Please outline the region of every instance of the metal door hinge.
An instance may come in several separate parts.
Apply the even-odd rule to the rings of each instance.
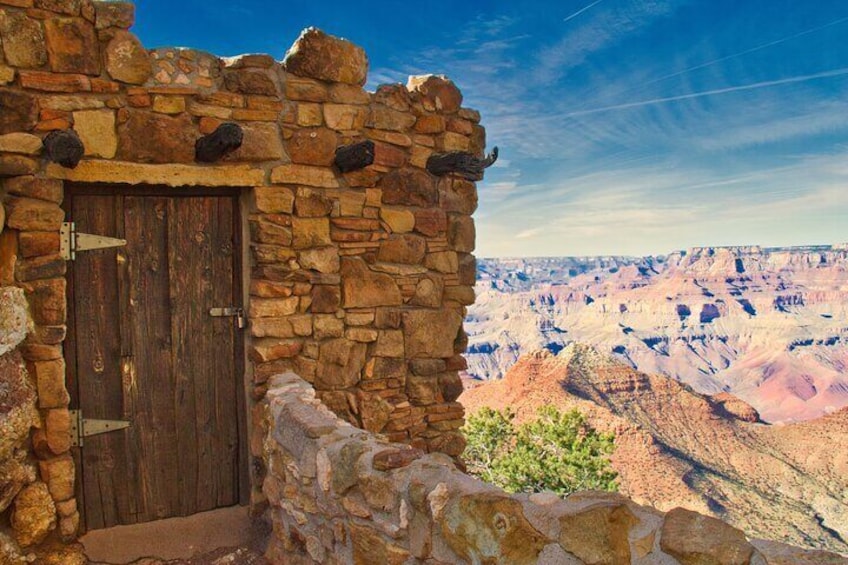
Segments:
[[[237,324],[238,328],[244,328],[246,319],[242,308],[234,307],[224,307],[222,308],[211,308],[209,311],[210,316],[215,317],[237,317]]]
[[[71,418],[71,426],[70,430],[71,438],[71,445],[82,447],[84,444],[84,438],[91,436],[129,428],[132,422],[119,420],[87,419],[82,417],[82,410],[70,410]]]
[[[115,238],[93,234],[77,232],[75,226],[75,222],[66,222],[62,224],[60,232],[60,249],[62,257],[67,260],[74,260],[76,257],[76,252],[97,249],[125,246],[128,242],[123,239]]]

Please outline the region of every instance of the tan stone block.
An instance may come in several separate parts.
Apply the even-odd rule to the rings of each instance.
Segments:
[[[42,279],[49,279],[55,277],[65,276],[67,261],[57,254],[53,255],[32,258],[23,260],[19,260],[16,266],[16,279],[21,282],[25,282]]]
[[[327,218],[304,218],[294,217],[292,221],[293,245],[295,249],[302,249],[314,247],[327,246],[331,244],[329,221]]]
[[[49,109],[58,111],[69,112],[78,110],[103,108],[106,104],[101,100],[89,96],[71,95],[51,95],[40,98],[39,101],[42,109]]]
[[[39,162],[35,159],[29,156],[12,154],[0,153],[0,177],[7,176],[29,175],[34,174],[39,170]]]
[[[34,364],[37,383],[38,399],[39,408],[66,408],[70,399],[65,383],[65,364],[63,359],[57,359],[48,361],[36,362]]]
[[[271,318],[293,315],[297,312],[298,297],[290,297],[288,298],[253,298],[250,300],[249,313],[250,318],[272,317]]]
[[[45,426],[46,438],[49,449],[56,455],[62,454],[68,451],[71,446],[71,416],[69,410],[64,408],[48,410],[45,419]]]
[[[10,517],[11,526],[16,540],[21,547],[25,548],[41,543],[56,526],[56,513],[54,504],[46,485],[41,482],[35,482],[23,489],[17,496],[14,503],[14,509]]]
[[[449,218],[448,231],[448,237],[450,245],[457,251],[471,253],[475,247],[476,232],[473,220],[470,216],[451,214]]]
[[[73,16],[80,15],[81,7],[81,0],[34,0],[34,6],[39,9]]]
[[[427,268],[443,273],[457,273],[459,266],[458,255],[453,251],[445,251],[426,254],[424,263]]]
[[[367,124],[370,127],[379,130],[405,131],[412,127],[416,121],[416,117],[409,113],[396,110],[378,104],[373,106]],[[409,145],[412,145],[410,140]]]
[[[214,118],[221,120],[231,120],[233,110],[230,108],[202,104],[194,101],[190,101],[188,107],[188,112],[195,116]]]
[[[242,125],[244,137],[241,147],[224,157],[222,161],[278,161],[283,159],[285,155],[279,129],[276,124],[267,123],[248,123]]]
[[[368,92],[364,90],[361,86],[342,83],[332,83],[329,88],[329,99],[333,102],[343,104],[355,104],[364,105],[370,103],[371,97]]]
[[[663,551],[673,556],[685,565],[694,565],[703,563],[742,564],[750,563],[755,549],[747,540],[743,532],[715,518],[706,516],[681,508],[675,508],[667,513],[660,535],[660,546]],[[630,520],[618,527],[617,532],[624,530],[619,536],[626,534],[625,526],[636,522],[636,518],[631,515]],[[625,506],[619,504],[619,508],[623,508],[629,513]],[[624,509],[617,512],[623,513]]]
[[[79,135],[85,148],[85,155],[112,159],[116,154],[118,142],[116,131],[115,113],[110,110],[82,110],[73,113],[74,121],[74,129]]]
[[[341,216],[345,216],[358,217],[362,215],[366,199],[366,195],[362,192],[344,191],[338,195],[339,209]]]
[[[9,84],[14,81],[15,75],[15,69],[11,67],[4,65],[0,64],[0,85],[5,85]]]
[[[442,276],[437,275],[428,275],[421,278],[416,285],[414,294],[410,300],[410,304],[434,308],[440,306],[446,293]]]
[[[365,364],[365,357],[367,348],[366,344],[354,342],[343,338],[338,338],[320,343],[317,371],[314,386],[320,390],[332,390],[349,388],[360,381],[362,370]]]
[[[311,300],[310,311],[314,313],[334,313],[339,309],[341,301],[341,292],[339,287],[332,285],[322,284],[313,286],[311,293]]]
[[[471,215],[476,211],[478,203],[478,196],[475,183],[461,179],[451,179],[448,186],[444,191],[444,205],[446,210],[450,212],[459,212],[467,215]]]
[[[632,559],[628,538],[631,528],[638,523],[637,519],[624,503],[602,502],[560,518],[561,532],[559,542],[564,549],[585,562],[604,563],[629,563]]]
[[[270,221],[265,221],[261,218],[257,220],[251,220],[250,224],[252,241],[268,244],[286,246],[290,246],[292,241],[292,236],[291,229]]]
[[[263,212],[270,213],[285,213],[290,214],[293,212],[294,200],[294,194],[292,190],[286,187],[272,186],[262,186],[254,188],[257,209]]]
[[[45,33],[51,71],[62,73],[77,73],[89,75],[98,75],[100,71],[100,60],[99,45],[94,28],[89,22],[79,18],[52,18],[45,21]]]
[[[377,340],[378,334],[377,330],[369,328],[354,327],[346,328],[345,337],[350,340],[358,342],[367,343],[373,342]]]
[[[443,151],[469,151],[471,146],[470,143],[470,139],[466,136],[451,132],[447,132],[442,135],[440,144]]]
[[[29,155],[35,155],[41,152],[42,146],[41,138],[27,133],[8,133],[10,134],[0,135],[0,152],[4,152],[17,153]]]
[[[30,198],[11,198],[6,203],[6,225],[14,229],[32,231],[58,231],[64,219],[65,213],[56,203]]]
[[[327,127],[340,131],[357,130],[361,130],[366,124],[370,112],[367,107],[347,104],[338,104],[328,103],[323,105],[323,114]]]
[[[428,114],[419,116],[415,124],[415,131],[419,133],[425,133],[429,134],[436,133],[440,133],[444,131],[446,126],[445,119],[444,117],[438,114]]]
[[[184,112],[186,109],[185,97],[177,96],[155,95],[152,104],[153,111],[166,114],[178,114]]]
[[[313,327],[314,325],[314,335],[315,339],[323,339],[337,337],[342,337],[344,333],[344,321],[332,314],[314,316]]]
[[[289,156],[294,163],[328,167],[333,164],[338,141],[336,133],[326,128],[311,128],[296,131],[286,143]]]
[[[410,137],[404,133],[393,131],[388,131],[377,129],[367,129],[367,134],[370,139],[402,147],[412,147],[412,141]]]
[[[409,159],[408,153],[405,149],[381,142],[375,142],[375,147],[374,166],[393,169],[401,168],[405,166]]]
[[[331,168],[316,167],[304,165],[292,164],[277,166],[271,172],[271,182],[278,184],[295,184],[314,187],[325,188],[334,188],[338,187],[338,182]]]
[[[435,237],[444,234],[447,229],[447,215],[443,210],[435,208],[429,209],[420,209],[415,211],[415,231],[419,232],[427,236]]]
[[[425,257],[426,249],[426,243],[423,237],[410,234],[397,234],[391,236],[380,244],[379,251],[377,257],[378,261],[414,265],[420,264]]]
[[[285,87],[286,99],[311,102],[323,102],[327,100],[329,96],[327,86],[321,82],[316,80],[294,76],[286,77]]]
[[[381,357],[385,357],[404,358],[404,339],[402,330],[380,330],[373,355]]]
[[[300,252],[298,260],[302,268],[307,269],[315,270],[322,273],[337,273],[340,267],[340,263],[338,249],[334,247],[322,247],[314,249],[307,249]]]
[[[277,86],[265,70],[236,69],[234,70],[226,71],[224,75],[224,82],[227,90],[243,94],[250,94],[268,96],[278,96]]]
[[[47,170],[48,177],[80,182],[120,183],[133,185],[144,184],[157,184],[171,186],[230,186],[251,187],[263,184],[265,180],[265,172],[250,165],[240,165],[202,166],[183,164],[171,164],[161,165],[102,160],[84,160],[74,169],[68,169],[55,164],[48,165]]]
[[[106,69],[112,79],[125,83],[137,85],[144,84],[153,74],[152,64],[148,53],[136,36],[129,31],[119,30],[114,33],[112,38],[107,45],[104,53],[104,57]]]
[[[447,358],[454,356],[454,342],[462,324],[462,316],[454,310],[414,310],[403,314],[403,324],[406,355],[410,358]]]
[[[25,68],[37,68],[43,66],[47,61],[47,53],[43,28],[41,22],[30,18],[22,11],[0,9],[0,35],[2,39],[2,46],[6,62],[14,67]]]
[[[55,458],[44,461],[39,461],[39,468],[42,480],[47,484],[51,497],[56,501],[65,501],[73,498],[74,493],[75,471],[74,461],[70,455],[66,454]]]
[[[304,127],[317,127],[322,125],[324,121],[321,104],[301,102],[297,104],[296,119],[298,125]]]
[[[296,253],[287,246],[283,246],[266,244],[252,244],[251,249],[255,259],[258,264],[287,264],[291,260],[295,259]]]
[[[419,145],[413,146],[409,162],[413,166],[424,169],[428,160],[433,153],[432,149]]]
[[[256,339],[250,350],[250,358],[255,362],[263,363],[280,359],[286,359],[294,357],[298,355],[302,348],[302,342],[293,340],[281,340],[277,338]]]
[[[410,76],[406,88],[411,92],[418,93],[426,109],[431,111],[436,110],[452,113],[460,109],[462,101],[462,94],[453,82],[444,76],[430,75],[422,75],[418,76]]]
[[[62,326],[66,319],[66,284],[65,279],[50,279],[28,282],[24,286],[30,305],[30,309],[35,323],[46,326]]]
[[[189,116],[185,114],[173,117],[142,110],[125,110],[128,119],[118,126],[119,147],[117,156],[121,159],[146,163],[192,163],[195,159],[196,127]]]
[[[379,186],[382,190],[382,201],[386,204],[397,204],[424,207],[431,207],[437,205],[439,201],[439,193],[434,176],[426,172],[418,169],[406,168],[392,171],[381,179]]]
[[[284,61],[286,71],[294,75],[332,82],[337,82],[361,86],[365,84],[368,66],[368,60],[363,49],[346,40],[331,36],[315,28],[307,28],[300,36],[289,50]]]
[[[55,254],[59,252],[60,248],[59,234],[56,232],[21,232],[19,236],[19,248],[22,257],[27,258]]]
[[[0,106],[3,110],[0,114],[0,134],[12,133],[22,131],[29,130],[34,127],[38,120],[38,103],[34,97],[29,94],[6,89],[0,90]]]
[[[329,215],[333,209],[333,201],[327,196],[320,191],[307,188],[300,188],[298,190],[294,208],[296,215],[302,217],[323,217]]]
[[[402,304],[402,298],[399,289],[392,276],[371,271],[363,260],[358,258],[343,258],[341,262],[342,285],[344,305],[348,308],[362,308],[380,306],[393,306]]]
[[[113,0],[109,1],[94,2],[95,14],[95,25],[98,30],[113,27],[125,29],[131,28],[135,21],[135,7],[133,3],[128,1]]]

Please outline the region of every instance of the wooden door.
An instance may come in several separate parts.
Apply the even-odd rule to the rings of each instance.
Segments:
[[[72,401],[85,418],[131,421],[131,428],[85,438],[78,457],[79,492],[86,530],[186,515],[239,503],[244,496],[245,466],[241,337],[234,318],[209,316],[210,308],[240,306],[238,201],[236,194],[187,193],[172,197],[174,190],[104,187],[70,187],[66,207],[77,231],[127,239],[126,247],[79,252],[69,268],[69,332],[66,353]]]

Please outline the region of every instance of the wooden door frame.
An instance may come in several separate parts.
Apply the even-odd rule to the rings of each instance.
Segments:
[[[245,290],[248,280],[243,266],[247,264],[244,246],[246,224],[244,220],[244,189],[237,187],[172,187],[160,185],[144,185],[81,183],[65,182],[62,205],[66,218],[73,222],[72,213],[73,197],[107,195],[180,198],[189,197],[232,197],[234,202],[233,243],[234,252],[233,277],[233,294],[242,302],[241,307],[247,307]],[[238,446],[238,504],[244,506],[250,503],[251,475],[249,465],[249,432],[247,423],[248,411],[246,346],[245,330],[235,332],[234,362],[236,383]],[[75,310],[74,265],[71,261],[65,273],[66,286],[67,320],[63,352],[66,368],[66,385],[70,398],[69,408],[78,409],[80,405],[80,394],[76,363],[76,315]],[[75,467],[75,495],[80,516],[80,536],[87,531],[83,482],[81,448],[72,446],[71,451]],[[111,236],[116,234],[101,234]]]

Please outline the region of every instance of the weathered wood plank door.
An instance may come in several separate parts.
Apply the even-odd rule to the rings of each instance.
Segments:
[[[239,503],[244,496],[245,471],[241,337],[234,318],[210,316],[210,308],[241,305],[238,203],[237,194],[192,192],[174,196],[174,190],[82,186],[69,189],[66,208],[78,231],[127,239],[126,247],[80,252],[69,267],[69,333],[66,351],[72,401],[87,418],[131,421],[131,428],[84,438],[78,459],[84,525],[87,530],[186,515]]]

